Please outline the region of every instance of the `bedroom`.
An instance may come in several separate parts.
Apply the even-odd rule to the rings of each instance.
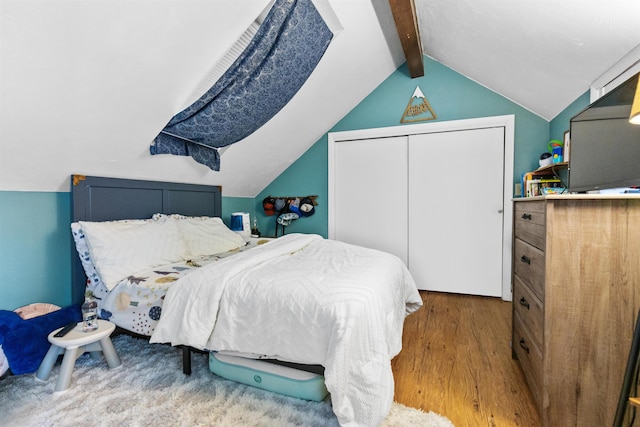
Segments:
[[[68,228],[70,213],[69,177],[71,173],[144,179],[168,180],[223,185],[223,218],[236,211],[256,212],[267,194],[318,193],[321,214],[294,224],[288,231],[312,232],[327,236],[326,207],[327,132],[397,125],[409,97],[419,85],[442,121],[509,114],[516,116],[516,139],[514,175],[534,168],[549,139],[559,138],[568,126],[568,118],[588,104],[589,83],[639,43],[636,33],[610,51],[599,71],[555,112],[545,117],[493,91],[429,56],[424,57],[425,77],[409,80],[402,56],[391,54],[370,2],[334,2],[345,30],[336,37],[336,46],[353,43],[345,48],[357,51],[360,59],[336,66],[342,57],[330,57],[333,68],[321,62],[324,79],[311,79],[302,99],[287,106],[280,120],[257,134],[251,147],[263,140],[271,144],[257,152],[234,145],[223,157],[222,173],[213,173],[185,158],[147,155],[149,142],[179,108],[225,45],[211,42],[209,19],[225,10],[235,11],[233,2],[221,2],[204,14],[201,2],[188,2],[180,8],[173,2],[159,2],[151,12],[147,2],[134,2],[116,7],[110,2],[44,2],[2,0],[2,105],[0,174],[2,215],[0,225],[3,283],[0,287],[0,309],[10,309],[39,300],[65,305],[70,302],[70,289],[64,285],[52,287],[51,283],[69,284],[71,243]],[[260,229],[267,233],[273,232],[272,224],[260,216]],[[322,90],[328,106],[317,105],[317,94]],[[236,14],[241,21],[253,18],[249,12]],[[189,31],[177,33],[183,22],[189,22]],[[256,12],[266,2],[250,2]],[[260,157],[268,159],[269,167],[261,167]],[[292,150],[277,151],[278,143]],[[228,19],[226,30],[235,23]]]

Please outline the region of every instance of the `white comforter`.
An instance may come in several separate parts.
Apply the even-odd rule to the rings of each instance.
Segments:
[[[322,238],[316,235],[290,234],[251,250],[203,267],[176,282],[167,293],[161,318],[150,342],[169,342],[174,345],[186,345],[201,349],[259,354],[297,363],[320,364],[325,367],[325,380],[335,414],[342,426],[376,426],[385,418],[393,401],[394,389],[391,360],[401,349],[404,318],[422,305],[415,283],[404,265],[397,257],[378,251]]]

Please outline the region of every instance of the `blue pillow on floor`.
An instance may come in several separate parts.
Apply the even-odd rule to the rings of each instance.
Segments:
[[[39,316],[25,320],[15,313],[10,311],[0,310],[0,343],[7,359],[12,373],[16,375],[35,372],[38,368],[50,346],[47,336],[53,331],[72,321],[80,322],[82,318],[80,305],[73,305]]]

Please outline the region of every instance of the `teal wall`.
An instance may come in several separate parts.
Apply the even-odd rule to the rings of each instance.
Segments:
[[[437,62],[425,56],[425,77],[411,79],[405,64],[397,70],[334,126],[329,132],[393,126],[400,126],[400,119],[415,88],[419,86],[437,115],[437,121],[444,121],[515,114],[515,143],[514,182],[518,182],[521,172],[536,169],[539,154],[545,150],[549,139],[562,139],[564,131],[569,129],[569,119],[588,105],[588,94],[583,95],[549,123],[538,116]],[[0,309],[12,309],[35,302],[48,302],[62,306],[69,305],[71,300],[71,235],[68,227],[71,220],[70,193],[28,192],[0,191]],[[326,237],[328,233],[327,214],[327,172],[328,162],[327,133],[254,199],[246,198],[223,197],[223,219],[228,225],[231,212],[242,211],[258,217],[260,231],[265,235],[274,235],[276,218],[264,216],[261,203],[266,195],[283,196],[318,195],[318,205],[313,216],[294,221],[287,229],[287,233],[295,232],[316,233]]]
[[[71,217],[70,200],[70,193],[38,192],[0,192],[0,309],[12,309],[35,302],[47,302],[62,306],[69,305],[71,300],[71,260],[70,256],[72,239],[69,226]]]
[[[537,168],[539,155],[546,150],[549,139],[549,122],[494,92],[480,85],[434,60],[424,56],[425,75],[420,78],[411,79],[405,64],[393,73],[328,132],[395,126],[401,126],[400,119],[415,88],[419,86],[437,116],[437,121],[446,121],[515,114],[514,183],[519,182],[521,173]],[[267,195],[294,195],[319,194],[315,216],[294,221],[287,229],[287,233],[296,232],[317,233],[327,237],[328,231],[327,194],[327,167],[327,133],[315,143],[315,145],[268,186],[257,198],[257,205]],[[274,222],[258,212],[261,231],[271,235],[275,232]]]
[[[254,206],[255,202],[253,198],[224,197],[222,199],[222,218],[226,225],[230,227],[230,218],[232,213],[237,212],[249,212],[253,219],[253,214],[255,210]]]
[[[302,218],[294,221],[286,229],[286,233],[300,232],[320,234],[327,237],[327,171],[328,157],[326,135],[317,142],[262,192],[256,198],[255,204],[260,232],[264,235],[274,236],[276,227],[275,216],[267,217],[262,209],[262,200],[269,195],[286,197],[293,196],[302,196],[317,195],[318,206],[315,207],[315,213],[311,216]],[[279,234],[283,233],[280,228]]]
[[[567,107],[551,121],[549,126],[550,130],[550,139],[555,139],[563,141],[564,136],[564,132],[569,130],[570,126],[570,119],[579,113],[589,105],[589,92],[586,92]]]

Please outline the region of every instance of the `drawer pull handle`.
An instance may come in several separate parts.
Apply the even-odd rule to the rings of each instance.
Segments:
[[[526,308],[527,309],[531,308],[529,304],[524,297],[522,297],[519,301],[520,305]]]
[[[520,261],[530,265],[531,263],[531,259],[528,257],[524,255],[523,254],[520,258]]]
[[[529,349],[525,342],[524,338],[521,338],[519,342],[520,347],[527,353],[529,353]]]
[[[527,220],[532,220],[532,215],[527,213],[523,213],[521,218]]]

